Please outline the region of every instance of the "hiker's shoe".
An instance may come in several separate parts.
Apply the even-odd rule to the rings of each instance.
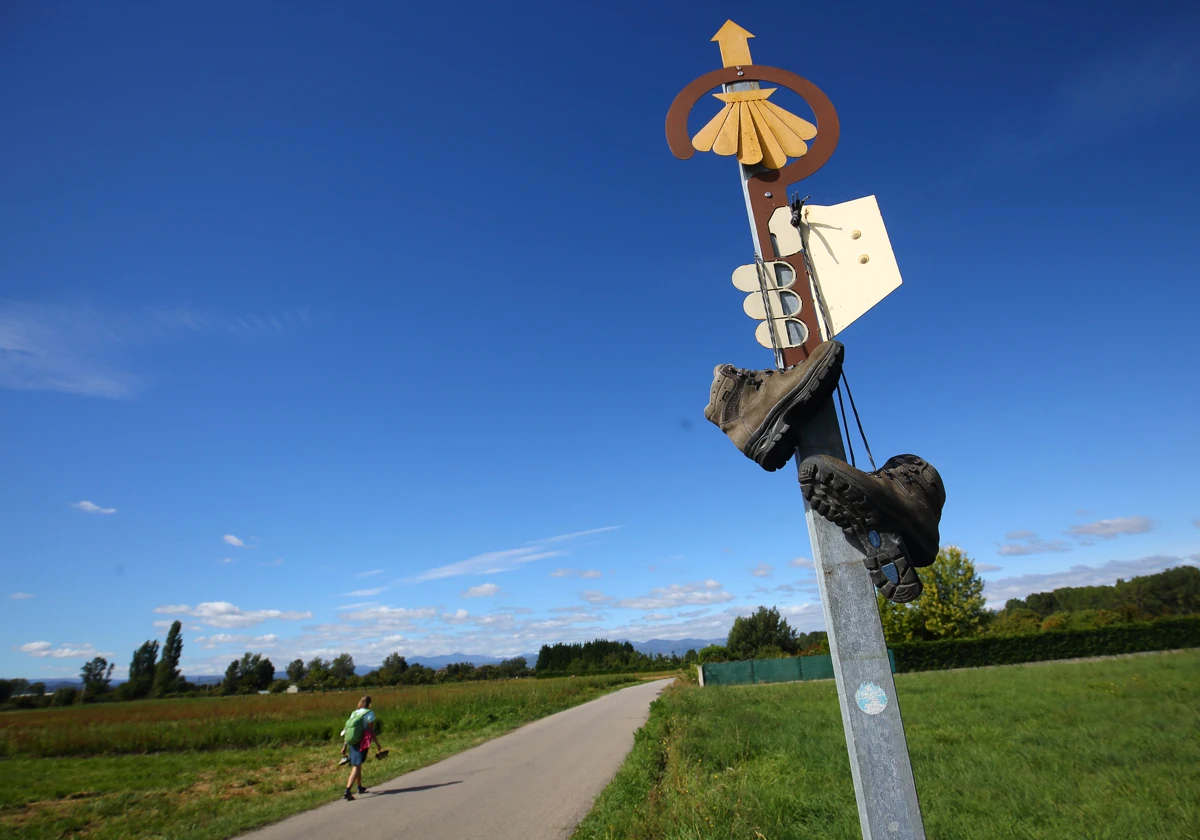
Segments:
[[[715,367],[709,402],[704,411],[705,417],[720,428],[744,454],[769,471],[779,470],[789,460],[797,444],[799,431],[836,387],[844,353],[844,346],[834,339],[823,343],[803,362],[782,370],[745,370],[726,364]]]
[[[873,583],[885,597],[896,603],[908,602],[920,595],[923,587],[915,569],[933,564],[939,549],[939,524],[946,497],[944,486],[935,468],[915,455],[901,455],[891,458],[877,472],[865,473],[839,460],[823,454],[805,458],[798,471],[803,497],[817,513],[838,525],[866,554],[866,564]]]
[[[376,754],[376,759],[381,760],[387,757],[390,751],[388,750],[379,750]]]
[[[357,789],[357,793],[360,795],[366,794],[368,791],[368,789],[364,787],[360,786]]]
[[[355,798],[349,790],[346,790],[343,795],[343,800],[348,801],[355,801]]]
[[[348,756],[342,756],[338,764],[339,767],[347,765],[349,762]]]

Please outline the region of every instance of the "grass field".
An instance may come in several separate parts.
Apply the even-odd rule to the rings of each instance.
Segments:
[[[348,768],[337,768],[338,735],[359,694],[337,693],[146,701],[0,714],[0,837],[185,838],[200,840],[224,838],[335,799],[343,788]],[[631,675],[557,680],[525,680],[370,691],[382,731],[380,741],[392,752],[385,761],[370,760],[363,768],[368,786],[464,750],[527,722],[579,704],[637,679]]]
[[[1084,662],[896,675],[896,679],[927,835],[932,840],[1061,840],[1066,837],[1093,840],[1200,840],[1200,650]],[[655,704],[629,758],[575,834],[574,840],[605,838],[795,840],[858,840],[861,836],[834,682],[670,689]]]

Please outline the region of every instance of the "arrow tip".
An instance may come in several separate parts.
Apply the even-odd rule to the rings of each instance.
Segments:
[[[714,43],[726,39],[731,39],[754,38],[755,36],[751,33],[731,20],[727,20],[711,39]]]

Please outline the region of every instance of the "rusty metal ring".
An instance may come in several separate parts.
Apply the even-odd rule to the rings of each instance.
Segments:
[[[688,116],[695,104],[710,90],[720,85],[746,81],[771,82],[787,88],[799,95],[813,110],[818,132],[807,154],[778,170],[765,170],[752,177],[765,184],[779,182],[785,186],[809,177],[829,160],[839,140],[840,126],[837,114],[831,101],[817,86],[800,76],[779,68],[755,65],[747,65],[740,67],[727,67],[712,71],[692,81],[675,98],[666,116],[666,132],[669,148],[677,158],[687,160],[695,153],[687,127]]]

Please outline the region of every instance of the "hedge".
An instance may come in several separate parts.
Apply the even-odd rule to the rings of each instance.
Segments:
[[[955,639],[930,642],[905,642],[892,645],[897,672],[906,672],[977,667],[1196,647],[1200,647],[1200,616],[1161,619],[1150,623],[1125,624],[1085,630],[1047,631],[1032,634]]]
[[[574,672],[569,670],[557,671],[535,671],[534,676],[539,679],[546,679],[561,678],[573,676],[580,678],[584,677],[635,674],[669,673],[682,670],[688,667],[681,663],[677,665],[658,667],[640,667],[631,666],[612,669],[606,669],[590,670]]]

